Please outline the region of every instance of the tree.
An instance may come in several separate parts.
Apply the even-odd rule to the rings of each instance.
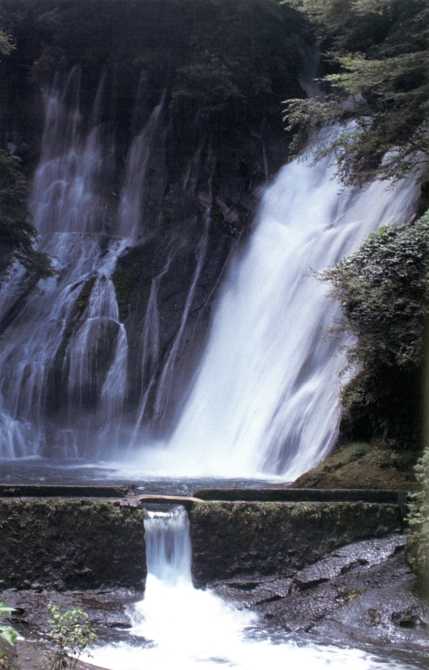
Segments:
[[[53,646],[54,652],[49,661],[49,670],[76,670],[79,659],[89,646],[95,642],[96,638],[92,625],[87,614],[78,608],[73,608],[68,610],[62,611],[56,606],[51,603],[48,607],[50,618],[50,624],[49,639]]]
[[[18,261],[30,271],[46,277],[52,273],[51,265],[47,255],[34,248],[36,232],[32,225],[28,222],[27,207],[28,186],[26,178],[21,168],[19,159],[6,151],[0,149],[0,273],[4,272],[14,261]]]
[[[7,56],[15,49],[15,45],[12,37],[2,30],[0,30],[0,55]]]
[[[36,232],[28,220],[27,211],[27,199],[28,191],[26,178],[21,168],[19,159],[4,149],[0,149],[0,274],[7,270],[14,261],[18,261],[29,270],[37,273],[41,276],[48,276],[53,272],[48,257],[34,248]],[[0,56],[8,56],[15,50],[15,44],[11,35],[0,29]]]
[[[320,84],[326,96],[304,100],[296,99],[288,102],[285,116],[290,130],[297,130],[295,149],[302,148],[311,132],[322,126],[341,123],[353,118],[355,124],[346,126],[333,142],[323,147],[320,153],[335,151],[338,158],[340,175],[346,183],[361,182],[374,177],[396,179],[413,170],[419,165],[425,170],[429,168],[429,7],[426,0],[301,0],[286,0],[308,14],[314,25],[324,52],[324,65],[330,70]]]
[[[429,582],[428,578],[429,570],[429,448],[426,447],[416,466],[416,477],[419,487],[417,491],[410,496],[409,514],[407,519],[409,527],[408,542],[408,559],[411,566],[419,577],[422,585],[426,592],[429,592]]]
[[[17,633],[10,625],[0,624],[0,639],[5,641],[10,645],[14,645],[17,639]],[[6,605],[2,602],[0,602],[0,618],[2,619],[15,611]]]

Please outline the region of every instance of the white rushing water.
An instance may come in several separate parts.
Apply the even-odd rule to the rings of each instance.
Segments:
[[[110,670],[164,670],[168,668],[179,670],[213,670],[225,667],[241,670],[259,670],[264,667],[276,670],[292,667],[304,667],[308,670],[345,670],[383,670],[387,663],[369,654],[355,649],[285,641],[275,643],[268,634],[254,634],[258,627],[257,616],[248,610],[240,610],[228,604],[210,590],[200,590],[193,587],[191,575],[191,549],[188,516],[182,507],[168,513],[155,512],[149,513],[145,522],[146,556],[148,573],[144,598],[130,613],[132,628],[130,632],[137,640],[130,643],[111,644],[95,648],[88,660]],[[389,668],[406,669],[405,665],[389,660]]]
[[[80,112],[80,70],[72,70],[62,89],[55,83],[46,97],[46,116],[41,159],[34,178],[31,201],[34,224],[40,235],[40,248],[52,258],[56,276],[38,283],[3,338],[0,357],[2,409],[0,423],[3,455],[15,457],[41,455],[48,445],[47,434],[55,428],[56,455],[74,459],[85,452],[92,438],[92,454],[97,453],[97,438],[102,443],[106,433],[112,438],[119,425],[125,391],[124,372],[128,345],[124,326],[120,321],[116,295],[111,278],[117,259],[126,245],[126,239],[114,237],[106,249],[109,232],[106,201],[102,185],[110,166],[110,147],[103,135],[99,117],[104,81],[102,76],[94,102],[89,129],[84,129]],[[56,399],[61,395],[67,410],[49,427],[47,405],[54,415]],[[7,284],[4,289],[13,294],[13,285]]]
[[[205,353],[196,374],[192,391],[170,442],[154,449],[142,448],[140,466],[143,471],[160,475],[242,477],[278,476],[292,480],[316,464],[331,448],[335,440],[339,414],[340,372],[345,368],[347,336],[333,336],[330,331],[340,318],[339,307],[328,294],[329,287],[314,276],[359,248],[368,235],[379,227],[409,220],[414,211],[417,188],[414,177],[392,185],[376,181],[363,188],[345,188],[336,176],[336,164],[332,158],[326,158],[315,164],[297,159],[284,167],[265,192],[252,236],[242,255],[235,259],[222,288]]]
[[[0,298],[0,314],[3,319],[12,306],[16,312],[2,336],[0,359],[0,458],[12,458],[44,456],[67,459],[108,457],[122,445],[120,437],[127,389],[128,335],[120,316],[115,287],[112,278],[119,256],[141,233],[147,165],[162,108],[162,102],[155,107],[149,119],[132,142],[126,162],[124,181],[115,219],[109,187],[114,160],[114,143],[101,121],[105,80],[102,74],[91,112],[86,119],[82,116],[80,99],[81,75],[79,68],[74,68],[64,82],[54,81],[51,90],[46,93],[45,127],[41,144],[42,153],[34,178],[30,205],[34,224],[39,234],[39,248],[50,256],[56,271],[55,276],[31,286],[26,296],[26,274],[18,268],[14,269],[9,280],[3,283]]]

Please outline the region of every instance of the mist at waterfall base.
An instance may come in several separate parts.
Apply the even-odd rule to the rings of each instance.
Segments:
[[[34,178],[31,207],[40,237],[40,247],[52,257],[58,274],[31,287],[22,269],[16,267],[0,290],[0,311],[5,320],[0,357],[0,457],[8,460],[47,458],[44,479],[52,477],[52,466],[78,465],[77,474],[85,463],[97,466],[100,477],[137,479],[164,477],[276,478],[292,480],[313,466],[329,451],[335,441],[339,414],[340,371],[344,368],[347,336],[329,334],[339,317],[339,308],[328,294],[329,288],[314,275],[357,249],[370,232],[384,225],[406,221],[413,213],[416,191],[414,178],[391,185],[375,181],[363,189],[343,187],[337,178],[335,161],[328,157],[315,164],[297,159],[284,167],[266,189],[246,248],[233,259],[218,295],[207,343],[189,392],[177,401],[177,423],[155,442],[146,426],[149,394],[159,416],[163,414],[180,367],[180,356],[207,250],[208,231],[212,223],[210,202],[201,223],[201,237],[195,252],[195,265],[178,330],[164,358],[160,358],[159,288],[171,259],[166,253],[165,266],[152,281],[141,338],[143,388],[133,416],[125,408],[128,393],[129,335],[121,318],[113,275],[122,253],[145,239],[146,176],[151,154],[161,132],[164,101],[163,97],[130,143],[116,211],[112,217],[109,189],[115,154],[114,138],[101,123],[105,80],[102,76],[89,119],[83,119],[80,107],[80,71],[73,69],[64,85],[55,84],[46,97],[46,119],[40,162]],[[196,180],[188,176],[199,172],[208,158],[198,146],[183,181],[184,192],[195,198]],[[23,308],[13,311],[24,294]]]
[[[356,649],[321,645],[301,638],[300,642],[264,630],[254,613],[228,604],[212,591],[193,588],[191,573],[191,548],[187,514],[182,507],[169,512],[148,512],[145,524],[147,578],[144,598],[129,611],[131,623],[130,641],[93,648],[88,660],[110,670],[158,670],[165,668],[209,670],[221,667],[231,667],[240,670],[260,670],[263,666],[275,670],[282,670],[286,667],[304,667],[309,670],[344,670],[382,670],[389,662],[389,668],[403,669],[414,667],[391,657],[387,659]]]

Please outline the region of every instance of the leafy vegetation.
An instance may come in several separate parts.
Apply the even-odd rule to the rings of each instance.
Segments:
[[[37,251],[34,247],[35,231],[28,221],[27,208],[27,198],[28,194],[27,181],[18,158],[13,156],[6,150],[0,148],[0,250],[1,254],[0,269],[0,275],[16,260],[32,272],[36,272],[41,276],[47,276],[52,273],[50,263],[45,254]],[[11,35],[7,32],[0,30],[0,56],[9,56],[15,49],[15,43]]]
[[[290,4],[306,12],[315,24],[325,56],[325,66],[329,70],[321,83],[326,97],[291,100],[288,105],[286,116],[289,129],[298,129],[294,147],[301,148],[312,131],[328,124],[342,123],[352,117],[355,122],[353,126],[348,125],[321,153],[334,150],[338,157],[341,176],[345,182],[360,182],[376,176],[396,179],[420,165],[427,171],[429,163],[429,7],[426,0],[310,0],[285,0]]]
[[[19,159],[0,149],[0,272],[4,272],[14,260],[18,261],[31,272],[35,272],[41,276],[49,276],[52,272],[49,260],[45,254],[35,249],[34,244],[36,232],[28,220],[27,207],[28,188],[26,178],[22,170]]]
[[[416,467],[416,476],[419,486],[419,490],[411,495],[408,518],[409,530],[408,540],[409,544],[408,558],[411,565],[417,574],[422,578],[424,587],[429,590],[429,478],[429,448],[426,447]]]
[[[323,278],[331,282],[334,295],[341,303],[343,314],[342,327],[354,336],[355,342],[349,353],[350,366],[358,373],[343,391],[344,412],[342,430],[348,439],[379,439],[397,446],[418,446],[421,421],[419,414],[421,377],[424,355],[425,322],[429,303],[429,287],[427,279],[429,256],[429,212],[414,224],[387,227],[372,235],[358,252],[323,274]]]
[[[0,55],[7,56],[13,51],[15,47],[14,42],[11,36],[4,31],[0,30]]]
[[[0,274],[8,268],[14,260],[18,260],[28,269],[35,270],[43,276],[50,274],[50,265],[46,256],[35,250],[33,245],[35,236],[35,231],[27,221],[27,183],[18,159],[10,155],[7,151],[0,149],[0,250],[1,254],[0,267]],[[15,44],[11,34],[0,29],[0,56],[9,56],[15,49]]]
[[[2,624],[0,626],[0,638],[10,645],[14,645],[17,639],[17,634],[15,630],[11,626]],[[0,619],[6,617],[13,612],[13,608],[8,607],[4,602],[0,602]]]
[[[95,641],[96,637],[88,616],[85,612],[78,608],[61,611],[57,606],[50,604],[48,608],[50,616],[50,624],[49,639],[54,648],[54,653],[50,661],[49,670],[74,670],[77,666],[79,659],[84,651]]]

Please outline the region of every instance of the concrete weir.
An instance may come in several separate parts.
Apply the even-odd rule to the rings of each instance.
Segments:
[[[285,575],[317,560],[338,547],[360,540],[384,536],[402,530],[404,497],[393,492],[317,491],[306,492],[289,489],[246,491],[204,490],[188,496],[139,495],[133,487],[19,486],[0,486],[0,524],[2,541],[0,547],[0,576],[3,589],[51,588],[58,590],[124,586],[139,589],[143,586],[146,570],[142,557],[145,553],[144,522],[145,508],[182,504],[189,512],[192,547],[192,572],[196,584],[201,585],[239,575]]]

